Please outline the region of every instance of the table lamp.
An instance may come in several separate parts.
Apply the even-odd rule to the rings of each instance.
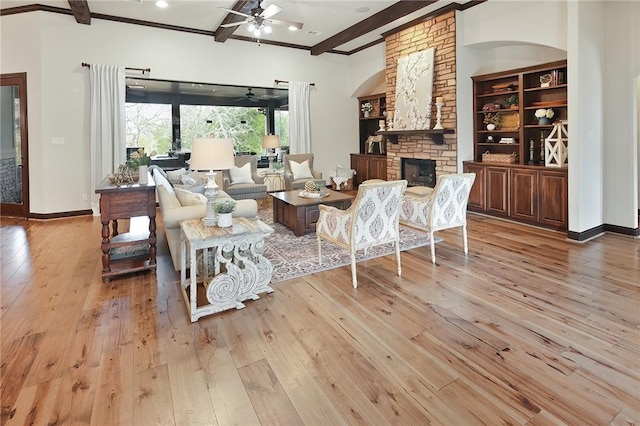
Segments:
[[[215,181],[216,173],[214,170],[225,170],[234,167],[234,147],[232,139],[221,139],[204,138],[200,139],[195,139],[192,144],[190,165],[192,170],[208,170],[207,176],[208,180],[206,185],[204,194],[207,199],[206,210],[206,215],[203,220],[205,226],[214,226],[216,223],[216,217],[214,208],[214,204],[218,194],[219,188]]]
[[[273,163],[275,155],[275,149],[280,147],[280,139],[278,135],[273,135],[270,134],[263,136],[262,145],[267,151],[269,159],[269,169],[273,171]]]

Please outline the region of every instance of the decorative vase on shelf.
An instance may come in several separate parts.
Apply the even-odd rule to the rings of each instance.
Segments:
[[[545,117],[541,118],[539,118],[538,123],[540,125],[549,125],[550,123],[550,119]]]
[[[370,117],[370,112],[368,111],[364,111],[363,116],[364,114],[364,118],[366,118]]]
[[[231,227],[233,223],[232,213],[219,213],[218,216],[218,226],[223,228],[226,227]]]
[[[148,183],[148,166],[146,165],[140,165],[138,169],[139,173],[139,176],[138,183],[142,185],[147,185]]]
[[[494,124],[491,123],[486,125],[486,129],[489,131],[491,131],[495,130],[496,127],[495,124]]]

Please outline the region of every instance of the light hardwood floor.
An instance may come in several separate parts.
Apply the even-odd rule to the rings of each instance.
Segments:
[[[246,308],[207,317],[191,325],[179,289],[179,276],[172,268],[159,218],[158,274],[138,274],[103,283],[100,277],[100,224],[98,218],[86,217],[46,221],[1,219],[1,424],[190,425],[237,424],[241,425],[436,424],[618,425],[640,423],[640,240],[609,233],[583,245],[568,241],[562,234],[469,214],[469,256],[462,254],[459,229],[439,233],[445,240],[436,246],[438,265],[431,264],[428,246],[402,253],[403,277],[396,277],[394,255],[358,264],[359,288],[352,289],[349,266],[273,285],[275,292],[246,304]]]

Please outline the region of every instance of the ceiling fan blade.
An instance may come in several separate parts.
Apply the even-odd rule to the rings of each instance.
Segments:
[[[242,16],[246,18],[250,17],[250,15],[230,9],[221,7],[218,8],[225,10],[230,13]]]
[[[265,19],[265,21],[276,25],[281,25],[292,26],[299,30],[303,28],[303,24],[301,23],[290,21],[283,20],[269,19]]]
[[[240,21],[232,23],[220,25],[220,26],[225,28],[237,26],[250,22],[245,20],[246,21]]]
[[[260,16],[264,18],[268,18],[280,12],[282,9],[278,6],[274,4],[271,4],[262,12]]]

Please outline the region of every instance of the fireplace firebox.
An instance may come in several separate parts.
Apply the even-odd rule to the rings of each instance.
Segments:
[[[408,182],[408,186],[427,186],[433,188],[436,184],[436,160],[423,159],[403,158],[401,160],[401,175],[402,179],[406,179]]]

